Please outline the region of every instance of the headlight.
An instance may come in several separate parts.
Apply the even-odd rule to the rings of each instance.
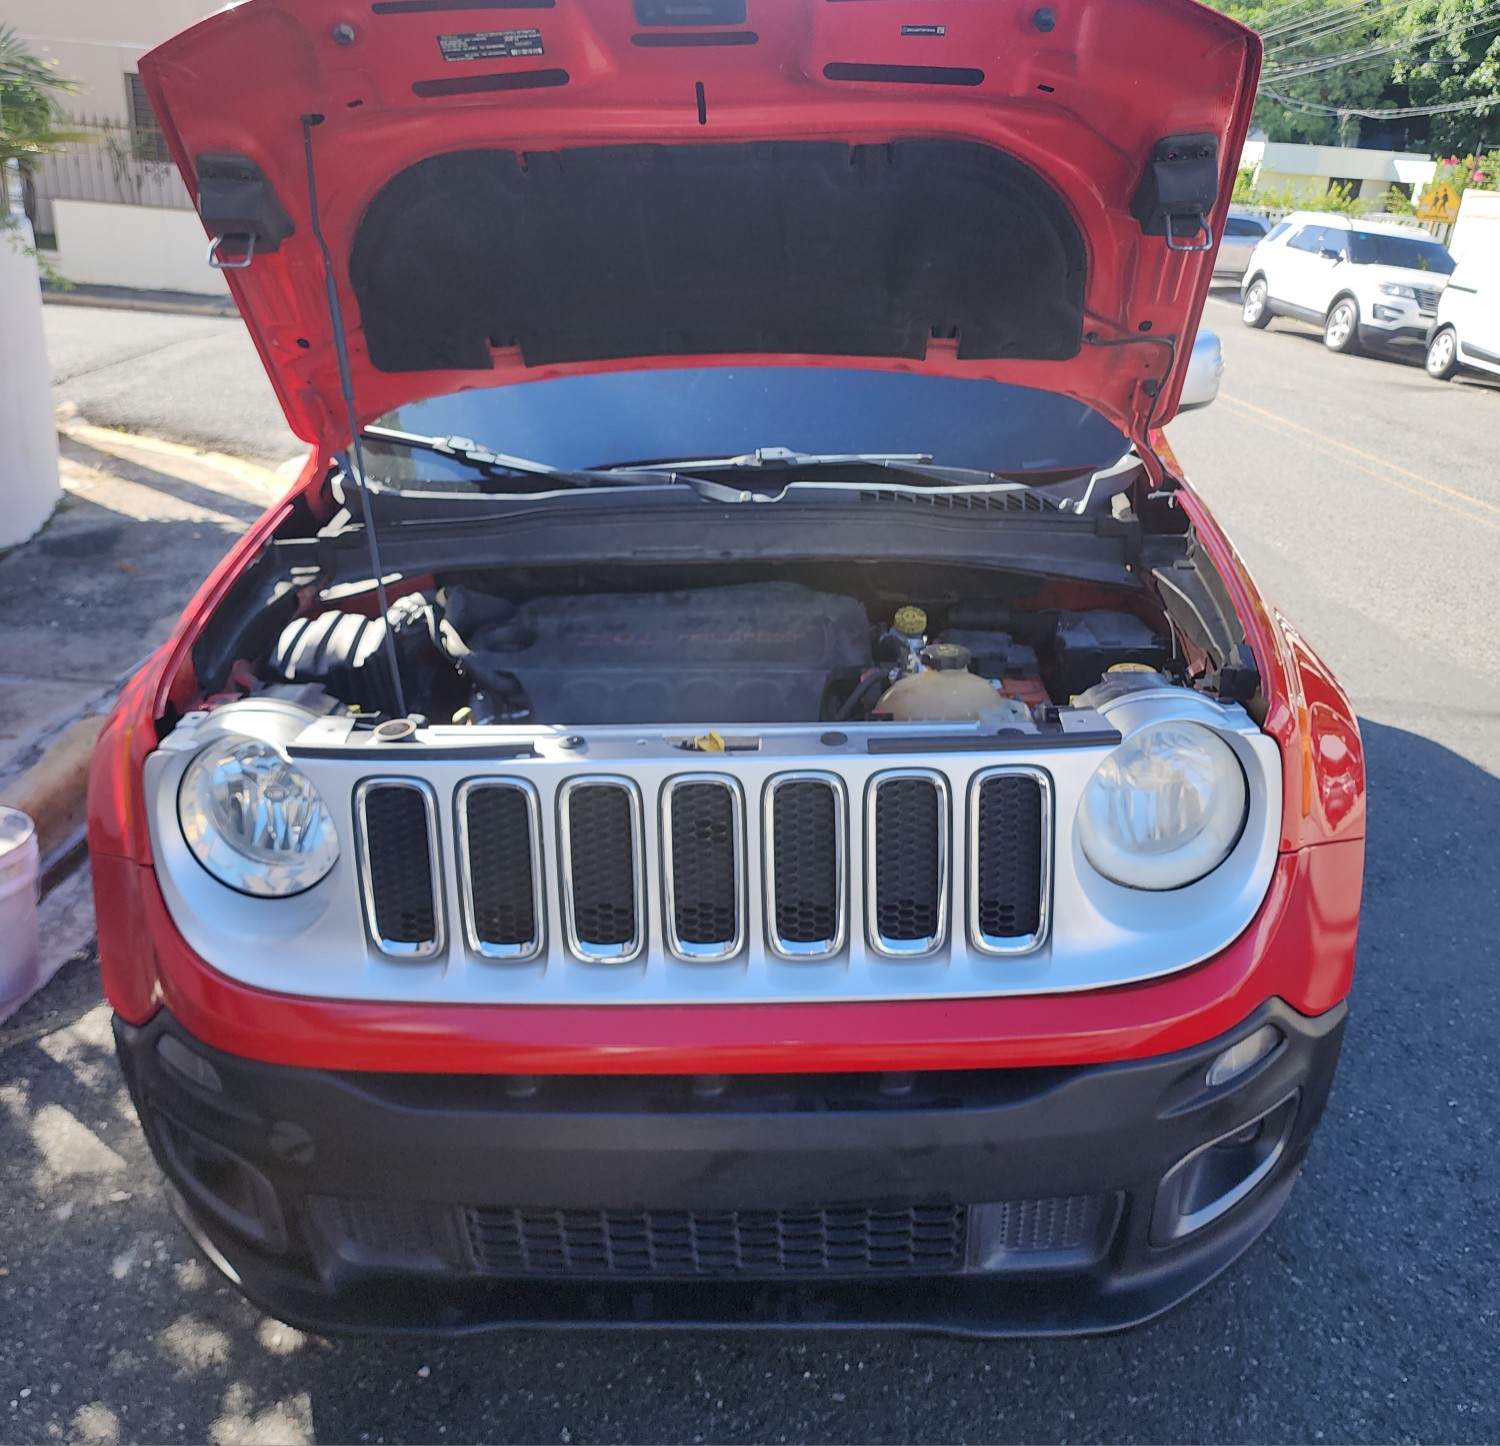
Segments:
[[[1380,283],[1377,288],[1378,292],[1385,295],[1404,298],[1411,300],[1416,300],[1416,291],[1412,286],[1390,283]]]
[[[1089,863],[1102,875],[1120,884],[1137,889],[1168,890],[1184,886],[1209,874],[1227,858],[1242,832],[1248,811],[1248,795],[1244,772],[1231,747],[1209,728],[1185,721],[1149,725],[1131,736],[1100,764],[1084,790],[1078,820],[1080,844]]]
[[[328,874],[339,856],[338,838],[325,805],[311,782],[270,744],[248,739],[225,739],[208,746],[193,759],[183,775],[178,795],[178,812],[185,839],[196,858],[212,876],[242,893],[263,897],[285,897],[310,889]]]

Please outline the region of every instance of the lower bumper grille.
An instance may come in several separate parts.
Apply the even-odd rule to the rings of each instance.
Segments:
[[[473,1209],[467,1212],[470,1242],[480,1272],[499,1276],[640,1277],[686,1278],[938,1274],[961,1270],[965,1256],[968,1211],[961,1205],[931,1205],[887,1210],[854,1206],[802,1211],[580,1211],[529,1209]]]

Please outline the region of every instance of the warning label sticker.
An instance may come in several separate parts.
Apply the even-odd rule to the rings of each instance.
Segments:
[[[439,35],[438,40],[443,58],[450,62],[535,57],[545,54],[539,29],[515,30]]]
[[[908,24],[901,27],[901,36],[921,36],[940,37],[946,35],[946,26],[939,24]]]

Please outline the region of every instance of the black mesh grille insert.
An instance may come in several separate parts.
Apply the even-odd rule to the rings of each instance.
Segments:
[[[832,784],[815,780],[794,780],[781,784],[775,791],[772,808],[774,855],[771,863],[775,897],[774,928],[779,939],[787,944],[812,945],[828,942],[838,936],[841,908],[838,861],[838,808]]]
[[[465,810],[472,892],[473,923],[479,943],[521,949],[533,945],[538,938],[534,883],[535,848],[528,794],[521,788],[505,785],[482,785],[469,790]]]
[[[670,807],[674,929],[680,943],[699,946],[728,945],[738,934],[738,896],[736,823],[733,794],[726,784],[704,780],[679,784],[672,790]]]
[[[437,939],[433,861],[430,850],[427,797],[422,791],[407,785],[376,785],[364,794],[364,819],[374,931],[380,940],[393,945],[417,946]]]
[[[627,946],[637,938],[635,875],[637,867],[631,798],[625,787],[609,784],[585,784],[573,790],[568,801],[574,925],[579,941],[586,946]]]
[[[1047,1254],[1074,1251],[1094,1243],[1106,1221],[1106,1211],[1114,1207],[1115,1197],[1107,1195],[1087,1195],[1008,1202],[984,1207],[990,1213],[995,1243],[1012,1253]]]
[[[773,1277],[796,1275],[942,1274],[963,1267],[968,1212],[962,1205],[929,1205],[890,1209],[851,1206],[799,1211],[617,1211],[478,1208],[468,1212],[470,1239],[481,1272],[501,1276],[564,1276]]]
[[[1015,939],[1034,935],[1040,927],[1043,835],[1042,792],[1040,782],[1026,775],[991,777],[980,785],[978,803],[976,892],[980,934],[992,939]]]
[[[940,933],[942,876],[941,853],[942,810],[937,783],[927,778],[896,778],[877,785],[874,825],[876,932],[882,940],[915,943],[936,937]]]

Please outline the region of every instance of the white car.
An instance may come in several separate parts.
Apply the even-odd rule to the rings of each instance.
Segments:
[[[1418,227],[1397,222],[1368,222],[1338,214],[1297,212],[1278,224],[1253,251],[1242,285],[1243,319],[1246,325],[1263,329],[1275,315],[1294,318],[1322,327],[1326,347],[1344,354],[1377,342],[1425,343],[1435,320],[1442,291],[1455,264],[1446,248]]]
[[[1500,256],[1492,255],[1485,257],[1467,257],[1459,264],[1442,296],[1428,342],[1426,364],[1429,375],[1447,381],[1463,368],[1500,376]]]
[[[1255,247],[1272,230],[1272,223],[1268,218],[1239,210],[1231,210],[1226,219],[1214,266],[1215,277],[1232,276],[1237,280],[1243,276]]]

